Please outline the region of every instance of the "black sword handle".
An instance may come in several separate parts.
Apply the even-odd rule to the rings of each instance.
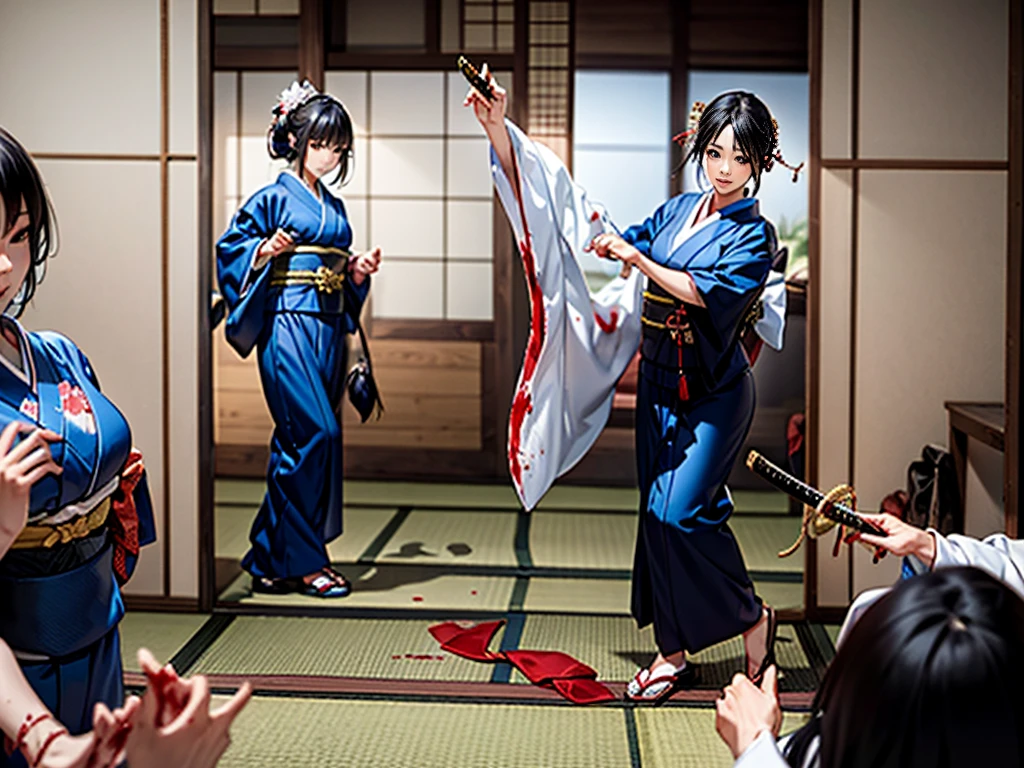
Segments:
[[[457,60],[457,66],[469,83],[475,89],[490,102],[495,101],[495,95],[492,88],[466,56],[460,55]]]
[[[816,508],[825,497],[821,492],[797,479],[769,461],[758,452],[751,450],[746,462],[749,469],[775,487],[809,507]],[[829,519],[860,532],[884,536],[888,535],[882,528],[866,520],[853,510],[844,505],[837,503],[825,506],[824,513]]]

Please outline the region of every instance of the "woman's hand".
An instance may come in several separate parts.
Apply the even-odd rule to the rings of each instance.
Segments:
[[[21,532],[27,521],[31,488],[33,484],[48,474],[59,475],[63,469],[54,462],[48,445],[61,439],[56,433],[19,422],[10,422],[0,435],[0,555],[4,553]],[[14,441],[19,433],[31,433],[14,446]]]
[[[131,728],[130,722],[141,701],[136,697],[129,697],[124,706],[112,711],[100,702],[94,708],[93,731],[73,737],[55,718],[48,717],[27,733],[22,751],[30,765],[36,765],[42,768],[110,768],[123,761],[125,743]]]
[[[745,675],[737,674],[730,685],[724,689],[723,698],[716,700],[716,730],[729,748],[735,758],[740,757],[763,730],[768,730],[777,738],[783,720],[777,693],[777,668],[773,665],[767,669],[760,688],[756,687]]]
[[[899,556],[914,555],[930,569],[933,565],[936,554],[936,543],[932,534],[909,524],[888,513],[876,514],[861,514],[862,518],[884,529],[889,536],[880,536],[860,532],[854,539]]]
[[[210,712],[210,692],[206,678],[200,675],[183,681],[168,667],[160,669],[151,655],[140,650],[139,659],[150,682],[132,722],[132,729],[127,741],[127,756],[129,765],[148,766],[152,768],[177,768],[183,766],[202,768],[215,765],[230,743],[229,729],[235,718],[251,697],[252,690],[248,683],[244,684],[228,702],[214,711]]]
[[[258,258],[274,258],[294,247],[294,240],[290,234],[282,229],[278,228],[271,237],[263,242],[259,248],[257,254]]]
[[[352,280],[357,286],[362,285],[365,280],[368,276],[377,272],[381,261],[381,251],[380,247],[376,247],[371,251],[352,257],[351,268]]]
[[[592,251],[599,257],[620,261],[631,266],[639,266],[642,255],[636,248],[617,235],[610,233],[604,233],[595,237],[588,246],[584,247],[584,251]]]
[[[481,77],[490,85],[495,97],[493,101],[490,101],[471,86],[467,93],[463,106],[472,106],[476,117],[489,136],[497,132],[505,132],[504,119],[507,108],[507,93],[505,89],[498,85],[493,77],[489,72],[488,66],[485,62],[481,70]]]

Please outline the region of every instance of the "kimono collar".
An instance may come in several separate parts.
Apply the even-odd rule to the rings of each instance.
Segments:
[[[323,205],[324,195],[326,191],[321,181],[317,179],[317,186],[320,197],[316,196],[304,181],[300,179],[296,173],[290,169],[286,169],[279,174],[277,182],[296,194],[304,195],[306,200],[314,206],[317,211],[320,211]]]
[[[4,314],[0,319],[0,325],[5,327],[0,329],[0,333],[9,328],[16,335],[18,342],[18,348],[21,358],[21,367],[15,366],[5,355],[0,355],[0,363],[35,392],[36,382],[35,368],[29,339],[27,333],[17,320]]]
[[[744,222],[754,220],[760,216],[759,207],[759,203],[757,198],[743,198],[717,211],[722,218],[729,218],[738,222]]]

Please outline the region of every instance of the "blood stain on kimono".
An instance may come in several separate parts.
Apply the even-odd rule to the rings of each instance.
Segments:
[[[527,280],[531,304],[531,320],[529,337],[525,353],[520,383],[512,404],[510,415],[509,442],[509,454],[510,470],[517,484],[521,484],[523,469],[529,470],[529,466],[522,466],[520,459],[520,434],[525,416],[533,410],[532,401],[528,389],[537,365],[543,346],[547,323],[543,294],[536,276],[536,267],[528,231],[525,240],[520,243],[520,250]]]
[[[613,308],[607,321],[603,319],[599,313],[595,311],[594,314],[595,320],[603,332],[609,334],[615,331],[618,323],[619,315],[617,308]]]

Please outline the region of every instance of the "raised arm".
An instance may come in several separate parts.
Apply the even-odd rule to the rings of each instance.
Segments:
[[[489,71],[487,64],[483,64],[481,74],[490,85],[495,96],[494,102],[489,101],[474,88],[470,88],[464,101],[464,106],[472,106],[476,117],[485,131],[507,178],[515,181],[518,193],[518,176],[515,172],[512,143],[505,122],[505,116],[507,108],[507,91],[498,85]]]

